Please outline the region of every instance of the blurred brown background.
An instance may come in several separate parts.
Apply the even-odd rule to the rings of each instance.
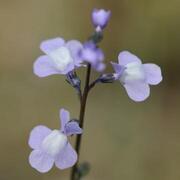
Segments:
[[[158,86],[151,87],[151,97],[143,103],[135,103],[130,100],[123,89],[118,83],[106,85],[100,85],[96,87],[89,97],[86,115],[85,130],[81,152],[81,161],[85,160],[90,162],[92,166],[90,174],[85,179],[92,180],[180,180],[180,80],[179,76],[180,60],[180,0],[174,0],[92,0],[0,0],[0,122],[0,180],[68,180],[69,170],[61,171],[55,168],[47,174],[41,174],[32,169],[28,163],[28,156],[31,151],[27,143],[30,130],[38,124],[43,124],[51,128],[59,128],[59,122],[58,112],[60,108],[64,107],[71,111],[71,117],[77,117],[79,112],[78,100],[74,92],[61,76],[53,76],[41,79],[35,76],[32,71],[33,62],[42,53],[39,49],[40,42],[45,39],[62,36],[66,39],[78,39],[84,42],[93,30],[90,20],[90,14],[93,7],[110,9],[113,13],[108,27],[105,31],[105,36],[102,47],[106,54],[106,61],[116,60],[119,51],[126,49],[136,54],[147,62],[153,62],[162,66],[164,81]],[[84,72],[82,68],[79,74],[83,77]],[[109,65],[108,72],[113,69]]]

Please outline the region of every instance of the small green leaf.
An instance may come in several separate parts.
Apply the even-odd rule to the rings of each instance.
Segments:
[[[90,164],[88,162],[84,162],[80,164],[77,170],[77,173],[79,177],[77,180],[81,180],[82,178],[83,177],[87,175],[90,171]]]

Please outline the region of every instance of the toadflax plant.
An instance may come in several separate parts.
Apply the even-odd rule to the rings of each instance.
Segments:
[[[64,169],[72,167],[72,170],[70,178],[72,180],[80,180],[87,172],[89,168],[88,163],[79,164],[78,160],[79,156],[84,120],[85,111],[88,94],[95,85],[99,83],[111,83],[118,81],[124,88],[131,99],[137,102],[143,101],[149,97],[150,93],[150,85],[156,85],[162,81],[161,69],[158,65],[150,63],[142,64],[142,61],[135,55],[127,51],[120,52],[118,58],[118,62],[111,62],[114,72],[112,73],[103,73],[106,66],[104,62],[104,52],[99,48],[99,44],[103,37],[103,31],[107,26],[112,12],[101,9],[94,9],[91,16],[95,31],[86,42],[82,43],[77,40],[66,41],[62,38],[58,37],[50,40],[43,41],[40,46],[41,50],[46,54],[39,57],[35,62],[33,68],[35,74],[39,77],[44,77],[52,75],[64,75],[66,80],[76,91],[80,100],[80,111],[78,120],[71,119],[68,111],[64,109],[60,109],[61,128],[59,129],[52,130],[43,125],[36,126],[30,133],[29,141],[29,145],[32,149],[29,158],[29,163],[33,168],[42,173],[48,172],[54,165],[60,169]],[[86,69],[86,76],[84,88],[81,87],[81,81],[77,74],[77,69],[82,67]],[[91,68],[100,73],[99,77],[90,83]],[[73,135],[77,135],[75,149],[71,145],[68,140]]]

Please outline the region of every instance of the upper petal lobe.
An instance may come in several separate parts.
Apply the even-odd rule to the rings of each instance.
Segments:
[[[61,128],[61,131],[65,132],[63,131],[65,131],[65,127],[69,120],[70,120],[70,116],[69,111],[65,110],[66,109],[61,109],[60,112]]]
[[[47,126],[39,125],[32,129],[31,134],[30,132],[29,142],[28,142],[30,147],[33,149],[40,149],[41,144],[44,139],[44,138],[50,134],[52,130],[46,127]]]
[[[81,134],[82,132],[82,130],[79,126],[78,122],[74,121],[72,121],[68,122],[65,126],[65,134],[68,135]]]
[[[79,41],[75,40],[71,40],[66,43],[66,47],[70,50],[72,56],[75,62],[74,62],[76,66],[80,66],[81,61],[82,63],[82,58],[80,56],[80,52],[83,48],[83,46]]]
[[[65,42],[64,39],[58,37],[58,38],[51,39],[43,41],[40,46],[40,49],[47,54],[54,50],[58,49],[59,48],[64,45]]]
[[[131,53],[127,51],[123,51],[119,53],[118,60],[120,65],[125,66],[129,63],[138,62],[136,63],[141,63],[141,61],[138,57]]]

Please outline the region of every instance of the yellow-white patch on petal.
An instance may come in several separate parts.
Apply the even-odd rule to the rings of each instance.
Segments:
[[[63,148],[67,145],[68,141],[67,136],[62,133],[58,130],[54,130],[43,140],[42,145],[42,149],[48,154],[53,157],[54,157],[60,153]]]
[[[59,48],[53,51],[52,51],[48,54],[51,59],[52,59],[55,64],[55,66],[58,70],[63,71],[67,68],[69,64],[73,63],[73,59],[69,50],[69,49],[63,46]]]
[[[145,75],[143,67],[141,63],[133,62],[134,63],[129,63],[125,66],[126,68],[123,73],[121,77],[120,76],[120,81],[124,83],[127,82],[137,80],[143,80],[145,79]]]

